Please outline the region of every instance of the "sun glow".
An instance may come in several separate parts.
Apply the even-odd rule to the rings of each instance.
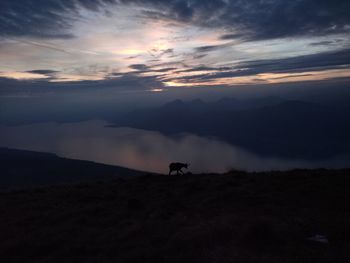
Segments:
[[[163,82],[163,84],[169,87],[183,87],[187,86],[188,87],[196,86],[199,84],[193,83],[186,83],[182,82],[170,81],[165,81],[167,82]]]
[[[162,92],[165,90],[161,88],[155,88],[150,90],[152,92]]]
[[[48,79],[49,77],[45,75],[41,74],[26,72],[19,72],[12,71],[8,72],[0,72],[0,77],[10,78],[12,79],[23,80],[27,80],[44,79]]]
[[[267,83],[277,83],[314,80],[320,80],[338,77],[350,77],[349,69],[325,70],[314,71],[278,73],[269,73],[270,67],[260,67],[261,69],[249,71],[256,75],[243,76],[246,69],[239,66],[240,62],[259,61],[271,61],[293,57],[313,55],[319,52],[326,52],[340,50],[349,42],[349,37],[341,34],[335,35],[331,39],[325,36],[290,39],[279,39],[259,41],[242,41],[238,38],[221,38],[225,34],[234,33],[218,27],[205,27],[195,23],[176,21],[161,16],[157,17],[149,16],[145,12],[158,11],[149,6],[121,3],[117,5],[106,4],[97,12],[81,6],[78,10],[78,14],[72,14],[75,18],[68,33],[75,37],[60,39],[53,38],[43,39],[32,37],[24,38],[14,37],[2,40],[0,47],[0,77],[16,79],[46,79],[50,82],[92,80],[101,80],[116,77],[115,73],[133,75],[134,79],[138,77],[152,79],[167,86],[178,87]],[[34,64],[36,69],[53,70],[54,74],[44,74],[32,73]],[[133,67],[136,63],[144,66],[143,68]],[[234,72],[236,65],[238,74]],[[329,42],[334,44],[322,45]]]

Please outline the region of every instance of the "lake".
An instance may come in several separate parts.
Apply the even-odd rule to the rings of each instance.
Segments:
[[[345,156],[326,160],[311,161],[273,157],[260,156],[220,140],[213,138],[202,137],[192,134],[180,134],[176,136],[167,136],[158,132],[127,128],[109,128],[107,122],[98,120],[92,120],[75,123],[43,123],[15,126],[0,126],[0,147],[6,147],[54,153],[62,157],[87,160],[152,172],[167,173],[169,163],[175,161],[191,163],[189,169],[192,173],[207,172],[225,172],[231,169],[240,169],[250,171],[283,170],[298,168],[341,168],[349,166],[349,156]]]

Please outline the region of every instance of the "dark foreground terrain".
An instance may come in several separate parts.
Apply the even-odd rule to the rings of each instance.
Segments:
[[[219,263],[232,262],[318,262],[350,262],[350,171],[306,170],[288,172],[254,173],[233,172],[222,175],[215,174],[174,176],[150,175],[135,177],[131,179],[117,178],[108,182],[39,187],[23,190],[8,190],[0,192],[0,262],[125,262],[129,263],[192,262],[215,262]],[[323,235],[327,240],[323,243],[307,239],[316,235]]]

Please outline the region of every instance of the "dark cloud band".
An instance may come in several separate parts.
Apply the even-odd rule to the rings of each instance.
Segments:
[[[118,0],[36,0],[1,0],[0,5],[0,35],[11,36],[30,36],[52,38],[65,38],[74,37],[68,32],[71,24],[77,14],[77,10],[82,7],[98,12],[107,4],[131,4],[151,7],[153,11],[148,11],[143,14],[153,19],[172,19],[207,27],[221,27],[226,29],[228,33],[222,36],[221,39],[233,39],[238,38],[248,40],[269,39],[302,35],[323,35],[349,32],[350,18],[349,14],[350,8],[350,0],[304,0],[296,1],[274,0],[244,0],[240,1],[232,0],[143,0]]]
[[[203,66],[186,70],[179,72],[192,72],[204,70],[214,72],[197,75],[193,75],[168,79],[165,81],[174,81],[174,80],[182,82],[195,81],[206,81],[224,78],[232,78],[246,76],[252,76],[257,74],[270,73],[301,73],[305,72],[326,70],[350,68],[350,49],[302,56],[280,59],[274,59],[250,61],[242,62],[232,67],[226,67],[216,68]]]

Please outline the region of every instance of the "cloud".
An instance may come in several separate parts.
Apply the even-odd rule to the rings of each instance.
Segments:
[[[164,87],[164,82],[177,81],[185,83],[190,82],[206,82],[226,78],[234,78],[248,76],[255,76],[259,74],[274,73],[300,73],[297,77],[308,76],[313,71],[317,71],[341,69],[349,69],[350,65],[350,49],[342,50],[278,59],[250,60],[241,62],[234,65],[217,67],[204,64],[192,67],[172,63],[168,63],[149,66],[145,64],[130,64],[129,68],[135,70],[127,73],[123,72],[108,73],[105,79],[92,81],[82,81],[53,83],[52,80],[56,80],[58,71],[47,69],[30,70],[25,72],[43,75],[49,77],[45,79],[19,80],[4,78],[0,78],[0,95],[5,95],[26,91],[35,93],[48,92],[58,92],[71,90],[73,86],[75,90],[105,89],[110,88],[117,90],[143,91],[155,88],[160,88]],[[289,78],[281,75],[275,79]]]
[[[314,71],[349,68],[350,66],[350,49],[313,54],[309,55],[292,57],[290,58],[276,59],[254,60],[241,62],[231,67],[217,67],[219,68],[203,66],[191,68],[180,72],[211,71],[214,72],[198,75],[193,75],[175,78],[176,80],[183,81],[195,80],[200,81],[211,80],[223,78],[232,78],[246,76],[251,76],[266,73],[300,73]],[[167,79],[171,81],[175,79]]]
[[[229,34],[225,34],[220,36],[219,39],[222,40],[229,40],[243,38],[244,36],[244,34],[238,34],[233,33]]]
[[[164,73],[170,71],[178,69],[174,67],[156,68],[152,67],[154,66],[149,66],[145,64],[131,64],[133,65],[129,65],[129,68],[134,70],[138,70],[136,72],[132,72],[133,74],[144,73]],[[123,75],[125,74],[116,73],[119,75]]]
[[[207,56],[209,54],[196,54],[195,56],[194,54],[192,58],[195,59],[201,59]]]
[[[246,68],[255,69],[259,71],[266,72],[275,72],[279,73],[290,72],[300,72],[317,70],[334,69],[345,66],[349,67],[350,63],[350,49],[343,49],[345,50],[340,50],[307,55],[288,58],[278,59],[263,60],[242,62],[240,65],[241,68]]]
[[[345,0],[329,1],[306,0],[296,1],[273,0],[269,1],[252,0],[248,1],[229,1],[223,13],[213,18],[211,22],[217,25],[229,27],[233,32],[235,38],[234,34],[244,35],[245,40],[255,40],[280,38],[296,36],[315,35],[323,35],[349,32],[350,17],[347,14],[350,9],[350,2]]]
[[[346,0],[323,1],[315,0],[288,1],[282,0],[245,0],[241,1],[229,0],[143,0],[122,0],[118,1],[110,0],[67,0],[63,1],[57,0],[34,1],[26,0],[1,0],[0,5],[0,35],[7,36],[32,36],[46,38],[69,38],[74,37],[69,31],[73,22],[79,17],[78,11],[83,8],[95,12],[104,12],[108,11],[107,5],[137,5],[141,7],[146,7],[142,12],[144,16],[151,19],[172,20],[207,27],[222,27],[228,33],[220,37],[225,40],[239,37],[248,40],[270,39],[310,35],[324,35],[349,32],[350,18],[348,14],[350,9],[350,2]]]
[[[320,42],[315,42],[308,44],[311,46],[325,46],[334,45],[335,42],[333,41],[318,41]]]
[[[282,0],[245,0],[241,1],[229,0],[195,0],[191,1],[183,0],[177,0],[159,1],[143,1],[144,5],[152,3],[153,7],[158,8],[161,12],[154,11],[148,14],[154,19],[172,19],[180,21],[184,21],[201,26],[208,27],[220,27],[225,29],[228,33],[221,37],[222,40],[241,38],[248,40],[255,40],[270,39],[310,35],[323,35],[349,32],[350,18],[348,14],[350,7],[350,2],[346,0],[325,1],[313,0],[288,1]]]
[[[143,0],[114,1],[110,0],[65,0],[37,0],[2,0],[0,4],[0,35],[6,36],[1,47],[3,54],[13,61],[1,70],[33,73],[47,76],[46,82],[56,80],[107,79],[97,82],[81,82],[83,86],[92,84],[120,86],[130,84],[133,90],[135,83],[140,83],[140,88],[152,84],[162,85],[162,80],[176,79],[189,80],[207,80],[245,76],[252,76],[263,73],[286,73],[345,68],[349,65],[349,49],[301,56],[295,54],[307,54],[346,47],[347,36],[319,37],[294,41],[282,40],[251,43],[239,43],[243,40],[256,40],[306,35],[333,34],[348,30],[349,20],[345,14],[349,6],[347,2],[342,0],[328,3],[312,0],[286,1],[278,0],[252,0],[248,1],[210,0]],[[73,31],[77,37],[68,41],[62,40],[42,40],[32,39],[27,36],[54,38],[68,37]],[[170,65],[166,66],[155,66],[156,62],[174,62],[183,62],[183,66]],[[142,20],[145,18],[167,20],[157,23]],[[110,15],[115,15],[112,20],[106,15],[105,10],[110,10]],[[110,73],[125,70],[133,72],[113,74]],[[150,12],[158,13],[159,17],[149,16]],[[334,44],[338,39],[343,38],[344,43]],[[133,51],[123,53],[125,46]],[[185,39],[184,43],[173,39]],[[51,69],[46,69],[47,65],[52,65]],[[239,38],[239,42],[230,41]],[[49,71],[54,68],[60,71]],[[140,41],[134,41],[138,36]]]
[[[37,1],[33,2],[28,0],[5,0],[0,2],[0,33],[4,36],[31,36],[47,38],[68,38],[72,36],[64,31],[69,28],[70,24],[68,20],[64,18],[63,14],[70,8],[73,8],[73,1],[68,1],[64,6],[58,1]]]
[[[177,73],[191,72],[206,71],[213,71],[228,70],[232,70],[232,67],[213,67],[202,65],[201,66],[189,68],[189,69],[182,70],[178,70]]]
[[[174,56],[174,49],[172,48],[164,49],[154,48],[150,50],[148,50],[149,55],[156,59],[159,59],[166,55],[170,56]]]
[[[148,66],[144,64],[133,64],[128,67],[131,69],[137,70],[141,71],[149,69],[148,68]]]
[[[193,8],[191,8],[188,2],[189,1],[173,1],[173,5],[172,9],[177,16],[178,17],[184,20],[188,20],[191,19],[194,12]]]
[[[58,38],[65,39],[74,37],[74,35],[69,32],[73,22],[79,17],[78,11],[83,8],[91,11],[98,12],[107,4],[114,4],[117,2],[113,0],[63,0],[38,0],[34,1],[30,0],[2,0],[0,3],[0,36],[28,36],[40,38]]]
[[[43,70],[30,70],[25,72],[32,73],[46,75],[50,75],[60,72],[55,70],[41,69]]]
[[[196,47],[195,50],[197,52],[207,52],[214,51],[225,47],[228,45],[208,45],[204,46]]]
[[[153,70],[149,72],[166,72],[178,69],[174,67],[166,67],[168,68],[155,69],[151,69]]]
[[[155,76],[143,76],[137,73],[129,72],[131,73],[111,73],[106,79],[100,80],[91,80],[73,81],[75,82],[61,80],[60,82],[51,82],[55,78],[51,75],[56,71],[46,70],[33,70],[32,73],[37,74],[41,74],[49,76],[49,78],[43,79],[14,79],[6,77],[0,77],[0,97],[6,97],[10,95],[21,94],[24,92],[32,95],[49,94],[57,94],[69,92],[87,92],[95,90],[112,90],[124,92],[126,91],[130,92],[139,91],[147,91],[154,88],[163,88],[164,84]]]

